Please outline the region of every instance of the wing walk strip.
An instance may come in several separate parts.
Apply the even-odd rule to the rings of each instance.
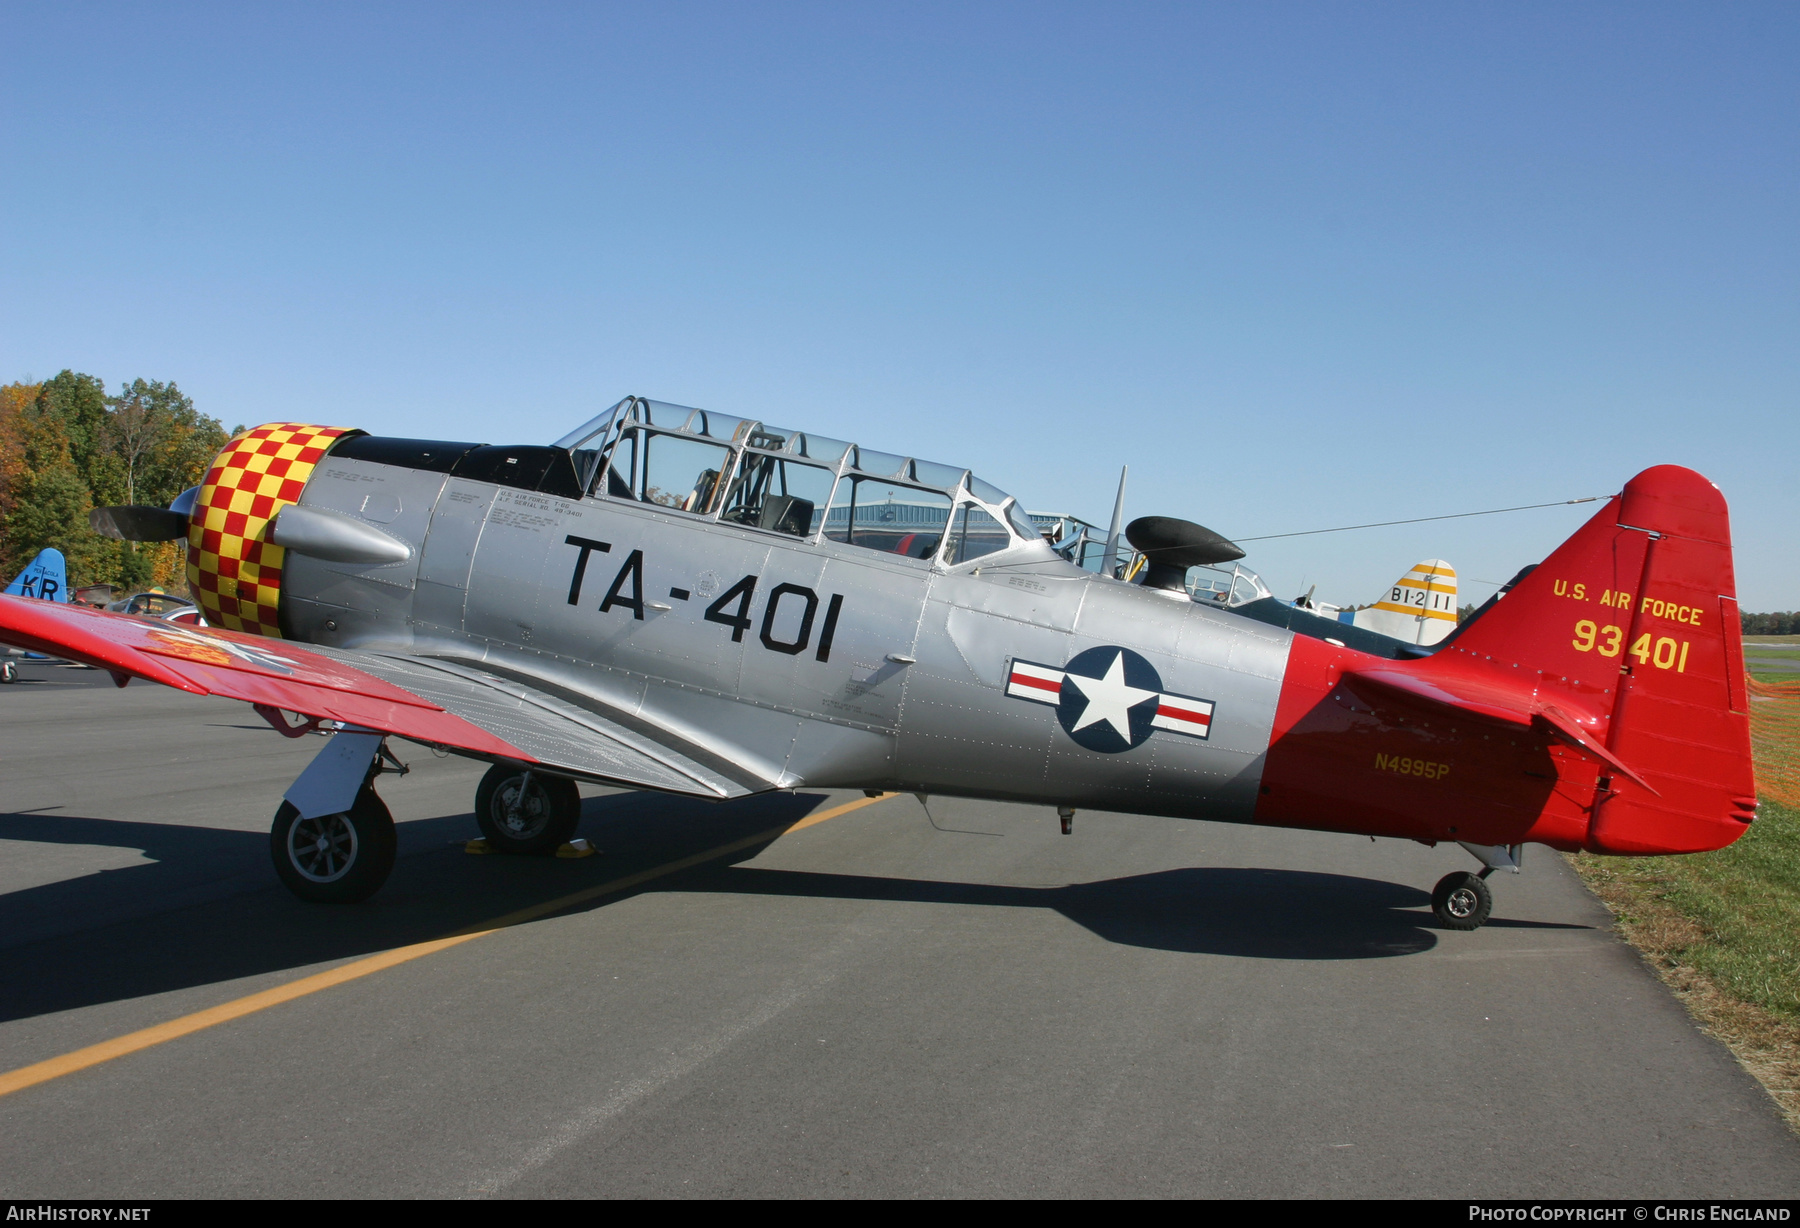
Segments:
[[[777,827],[682,858],[485,921],[440,938],[399,947],[169,1021],[1,1074],[0,1092],[2,1096],[289,1002],[585,903],[827,821],[897,795],[886,793],[852,801],[786,825]]]

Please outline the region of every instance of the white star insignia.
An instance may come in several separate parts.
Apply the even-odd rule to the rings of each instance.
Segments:
[[[1131,742],[1130,709],[1159,697],[1159,692],[1130,687],[1124,681],[1123,654],[1121,650],[1103,678],[1096,679],[1072,673],[1067,674],[1067,680],[1075,685],[1087,700],[1087,705],[1071,732],[1106,720],[1127,743]]]

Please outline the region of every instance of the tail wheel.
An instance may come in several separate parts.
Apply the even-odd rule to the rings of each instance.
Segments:
[[[0,663],[0,682],[11,684],[16,682],[18,678],[18,666],[16,661],[8,660]]]
[[[394,866],[396,855],[395,827],[389,810],[371,787],[363,786],[349,811],[304,819],[291,803],[284,802],[277,812],[271,832],[271,852],[276,871],[289,890],[303,900],[316,903],[353,903],[367,898],[382,886]]]
[[[538,854],[550,853],[572,838],[580,820],[580,796],[574,781],[566,777],[545,774],[531,770],[497,765],[487,772],[477,789],[475,807],[477,821],[491,848],[501,853]]]
[[[1432,894],[1433,913],[1440,924],[1447,929],[1469,931],[1479,928],[1489,919],[1493,902],[1491,892],[1485,880],[1477,874],[1458,871],[1445,876],[1436,886]]]

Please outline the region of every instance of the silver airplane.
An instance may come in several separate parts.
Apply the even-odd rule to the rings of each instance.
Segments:
[[[1080,808],[1461,843],[1483,868],[1446,875],[1433,898],[1443,924],[1474,929],[1493,907],[1486,874],[1518,867],[1526,841],[1611,852],[1680,853],[1729,844],[1754,814],[1736,622],[1719,614],[1733,582],[1724,501],[1700,475],[1667,465],[1645,472],[1543,565],[1429,655],[1401,660],[1314,638],[1189,595],[1186,570],[1241,557],[1235,546],[1196,524],[1157,516],[1133,522],[1126,535],[1148,562],[1136,584],[1081,569],[1057,553],[1012,497],[967,470],[707,411],[630,397],[551,445],[482,446],[283,423],[243,432],[172,508],[99,508],[94,527],[128,540],[187,540],[190,588],[208,627],[160,625],[83,608],[0,598],[0,640],[180,688],[247,700],[284,734],[336,729],[279,805],[270,839],[275,866],[289,889],[310,902],[359,901],[378,889],[394,864],[394,824],[374,788],[394,736],[487,761],[474,815],[493,849],[524,854],[552,851],[575,835],[581,780],[721,800],[775,790],[830,787],[988,798],[1056,807],[1065,833]]]

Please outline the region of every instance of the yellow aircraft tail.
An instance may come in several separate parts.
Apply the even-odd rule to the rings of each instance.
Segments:
[[[1437,644],[1457,626],[1457,582],[1454,568],[1440,558],[1419,562],[1393,584],[1376,604],[1355,613],[1353,625],[1418,645]]]

